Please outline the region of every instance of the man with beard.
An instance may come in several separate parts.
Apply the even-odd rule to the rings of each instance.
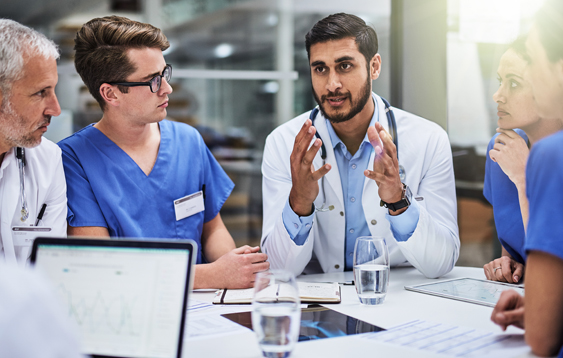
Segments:
[[[12,20],[0,19],[0,221],[0,257],[9,262],[25,263],[29,256],[31,242],[34,237],[40,235],[66,236],[66,218],[67,210],[66,185],[59,146],[41,137],[46,132],[52,116],[58,116],[61,111],[55,92],[55,88],[58,78],[56,61],[59,55],[56,45],[41,34]]]
[[[268,256],[272,268],[287,269],[296,274],[352,270],[355,240],[361,236],[382,236],[386,238],[391,266],[410,264],[427,277],[439,277],[449,272],[457,261],[460,246],[457,222],[455,189],[451,151],[446,132],[434,123],[396,108],[392,108],[380,97],[371,91],[371,81],[378,78],[381,70],[381,58],[377,51],[377,34],[357,16],[339,13],[322,19],[306,34],[306,46],[310,63],[313,93],[320,109],[302,114],[274,130],[266,140],[262,167],[264,216],[262,248]]]

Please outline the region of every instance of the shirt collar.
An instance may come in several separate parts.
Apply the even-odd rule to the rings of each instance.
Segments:
[[[330,120],[325,118],[326,123],[330,138],[333,148],[335,148],[340,142],[344,147],[344,144],[338,136],[334,130],[333,126],[331,124]],[[373,126],[379,121],[379,117],[378,104],[374,94],[372,92],[372,99],[374,103],[374,112],[371,120],[369,126]],[[363,142],[369,143],[367,132],[366,133]]]

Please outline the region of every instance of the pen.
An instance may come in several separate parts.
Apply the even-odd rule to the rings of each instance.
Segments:
[[[35,226],[38,226],[39,221],[41,220],[44,214],[45,210],[48,204],[44,203],[41,208],[39,213],[35,222]]]

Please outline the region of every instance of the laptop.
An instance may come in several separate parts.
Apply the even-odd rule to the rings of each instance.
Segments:
[[[151,241],[93,239],[51,238],[41,237],[34,240],[30,262],[51,281],[70,318],[79,327],[83,353],[93,357],[180,358],[181,354],[189,293],[193,282],[193,261],[197,251],[197,244],[191,240],[169,241],[145,239]]]

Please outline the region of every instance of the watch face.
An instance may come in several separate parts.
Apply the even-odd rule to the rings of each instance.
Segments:
[[[409,202],[409,205],[411,201],[412,203],[412,193],[410,189],[410,187],[408,187],[405,183],[405,198],[407,198]]]

